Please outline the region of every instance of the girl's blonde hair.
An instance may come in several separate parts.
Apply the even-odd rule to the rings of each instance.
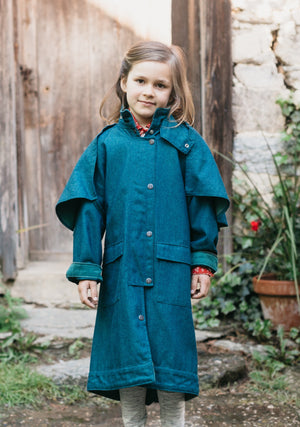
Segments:
[[[105,96],[100,105],[100,117],[109,123],[114,123],[118,122],[120,114],[120,107],[128,108],[126,95],[121,88],[121,80],[127,77],[133,66],[139,62],[150,61],[154,61],[166,63],[170,65],[173,87],[168,105],[170,112],[179,124],[185,121],[192,125],[194,121],[195,113],[194,105],[191,93],[187,79],[186,64],[184,53],[180,47],[173,45],[169,47],[160,42],[150,41],[142,41],[131,47],[127,52],[122,62],[118,79],[116,83],[112,88]],[[117,95],[117,104],[111,110],[107,118],[103,113],[104,107],[109,100],[113,97],[113,93]]]

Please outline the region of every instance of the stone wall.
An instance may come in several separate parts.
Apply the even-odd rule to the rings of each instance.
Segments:
[[[275,174],[270,155],[266,145],[266,138],[275,153],[280,146],[280,133],[283,129],[284,121],[279,106],[274,102],[280,97],[288,97],[290,88],[295,90],[294,98],[300,103],[300,0],[232,0],[233,78],[234,156],[236,160],[245,162],[258,183],[266,194],[268,190],[266,174]]]

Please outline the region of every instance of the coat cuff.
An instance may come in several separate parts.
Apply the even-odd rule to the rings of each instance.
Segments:
[[[100,265],[92,263],[84,262],[73,262],[67,271],[66,276],[69,281],[73,282],[78,284],[79,281],[84,280],[91,280],[99,282],[102,281],[102,270],[100,266]]]
[[[210,268],[213,272],[217,271],[218,263],[218,259],[216,255],[210,252],[196,251],[191,253],[191,263],[192,267],[203,266]]]

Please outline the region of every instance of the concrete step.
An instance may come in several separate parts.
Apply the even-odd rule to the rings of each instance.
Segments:
[[[28,264],[25,269],[19,270],[17,278],[10,290],[13,297],[17,297],[22,299],[27,303],[31,303],[49,307],[63,307],[65,308],[77,306],[81,304],[79,299],[76,285],[67,280],[65,274],[71,262],[67,261],[33,261]]]

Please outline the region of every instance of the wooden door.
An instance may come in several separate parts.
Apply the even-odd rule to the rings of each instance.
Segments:
[[[21,25],[20,67],[23,78],[24,100],[26,182],[24,186],[27,202],[28,227],[30,255],[32,259],[56,258],[65,253],[71,252],[71,233],[58,222],[54,210],[56,202],[77,160],[84,149],[103,126],[98,115],[99,104],[104,94],[114,83],[124,51],[137,40],[137,36],[132,32],[107,15],[96,3],[85,0],[26,0],[19,2]]]

